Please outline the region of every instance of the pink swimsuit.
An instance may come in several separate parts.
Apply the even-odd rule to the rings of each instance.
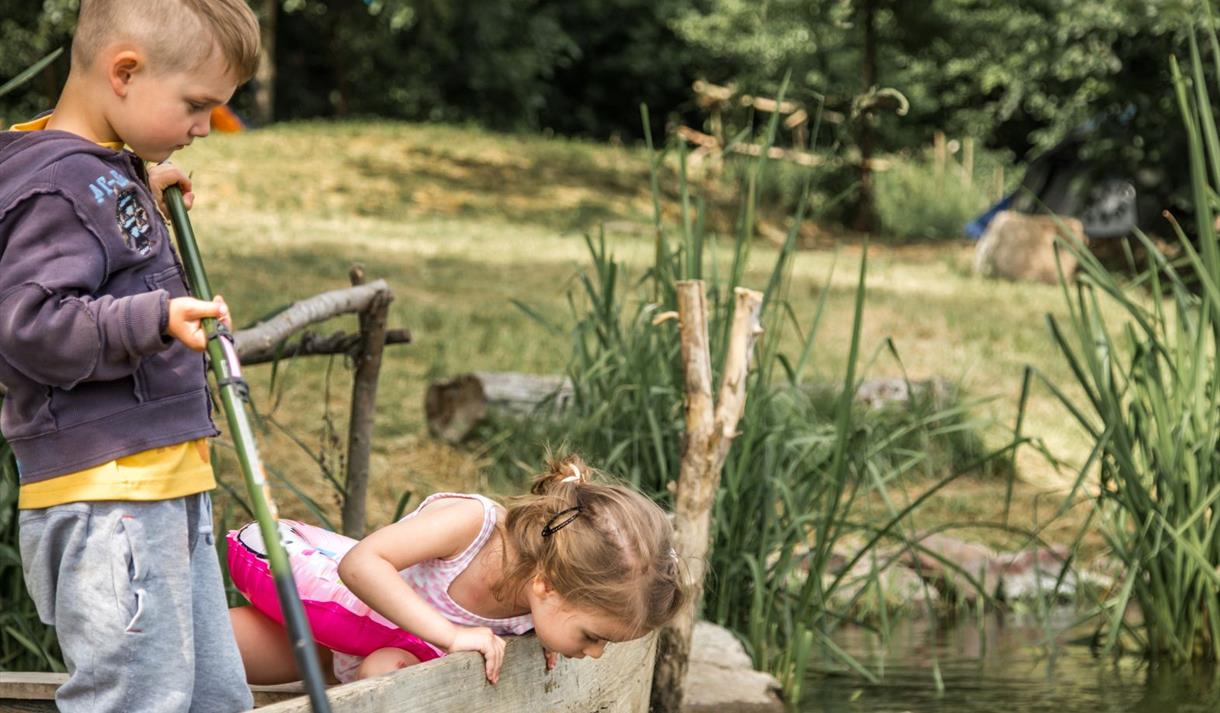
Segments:
[[[451,559],[433,559],[417,563],[400,572],[401,576],[420,596],[449,620],[459,625],[488,627],[498,635],[517,635],[533,630],[533,620],[529,614],[501,619],[489,619],[472,613],[453,600],[448,591],[453,581],[466,569],[483,547],[495,529],[497,510],[496,503],[479,494],[437,493],[426,498],[405,520],[413,517],[433,501],[444,498],[461,498],[478,500],[483,506],[483,523],[478,535],[463,552]],[[364,657],[334,651],[334,673],[341,682],[354,680],[357,669]],[[445,653],[439,649],[432,647],[439,656]]]

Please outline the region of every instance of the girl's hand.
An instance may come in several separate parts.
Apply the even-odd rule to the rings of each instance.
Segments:
[[[558,653],[544,649],[545,662],[547,672],[552,670],[557,666]]]
[[[493,684],[497,683],[502,665],[506,645],[504,640],[485,627],[468,627],[458,626],[452,642],[448,649],[450,653],[460,651],[479,651],[485,659],[485,670],[488,681]]]
[[[168,210],[164,200],[164,189],[170,186],[176,185],[182,190],[184,206],[189,210],[192,206],[194,198],[190,178],[174,165],[166,161],[149,167],[148,171],[149,185],[158,207],[163,215],[168,215]]]

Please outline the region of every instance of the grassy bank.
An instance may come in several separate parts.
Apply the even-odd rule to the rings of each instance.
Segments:
[[[380,123],[306,124],[210,138],[181,153],[176,160],[193,173],[198,199],[193,215],[215,286],[224,293],[242,322],[292,300],[345,284],[349,263],[364,262],[371,276],[387,278],[397,294],[390,323],[412,329],[416,343],[390,350],[379,395],[370,506],[372,524],[386,522],[403,488],[422,493],[436,487],[481,487],[479,458],[435,443],[422,436],[422,393],[429,379],[476,369],[555,373],[565,365],[569,344],[548,333],[513,306],[511,300],[525,301],[547,318],[563,319],[567,287],[587,260],[581,233],[605,223],[612,252],[641,271],[652,257],[647,157],[639,150],[560,140],[501,136],[463,128]],[[961,383],[973,396],[996,397],[979,409],[998,424],[991,440],[999,444],[1014,420],[1024,364],[1035,364],[1059,384],[1069,375],[1044,332],[1043,313],[1063,311],[1058,288],[977,281],[968,272],[970,245],[960,244],[872,248],[862,344],[868,375],[941,376]],[[821,242],[796,257],[791,298],[807,321],[825,284],[831,290],[814,361],[827,374],[839,373],[846,355],[859,244],[849,240],[838,250]],[[276,417],[314,444],[324,416],[325,359],[279,369],[284,393]],[[1035,393],[1027,415],[1026,432],[1043,439],[1052,453],[1069,462],[1083,461],[1086,443],[1048,396]],[[1033,518],[1034,495],[1068,480],[1029,448],[1020,457],[1017,518]],[[947,493],[936,510],[978,516],[995,510],[997,484],[964,484]],[[281,437],[268,443],[268,460],[287,473],[302,473],[317,496],[328,497],[307,457]],[[348,395],[347,370],[334,369],[329,405],[342,433]],[[752,256],[760,285],[776,251],[763,242]],[[256,370],[256,398],[267,406],[270,369]],[[897,345],[902,367],[883,349],[887,336]]]
[[[568,334],[549,332],[513,304],[526,303],[544,319],[570,327],[568,294],[591,263],[582,234],[604,225],[610,250],[622,265],[624,289],[632,290],[654,260],[648,158],[642,151],[564,141],[499,136],[466,128],[383,124],[292,124],[243,135],[213,137],[176,158],[193,176],[198,197],[193,216],[215,288],[227,296],[239,323],[248,323],[296,299],[346,285],[349,264],[363,262],[370,277],[388,279],[396,294],[389,323],[410,328],[416,342],[388,350],[382,371],[369,500],[369,523],[375,527],[391,520],[405,491],[417,498],[437,489],[481,490],[509,488],[483,453],[433,442],[423,434],[422,397],[429,380],[472,370],[564,371],[573,348]],[[861,342],[861,376],[944,377],[963,386],[968,399],[990,399],[970,409],[995,424],[987,438],[992,449],[1009,441],[1024,364],[1036,364],[1058,383],[1067,383],[1065,372],[1041,325],[1043,311],[1059,311],[1063,299],[1054,288],[978,282],[969,276],[970,245],[871,247]],[[263,438],[264,456],[273,475],[285,477],[304,497],[277,490],[284,515],[337,522],[338,498],[319,472],[318,460],[340,475],[351,375],[342,360],[312,359],[250,369],[258,411],[273,427]],[[795,320],[807,331],[819,300],[827,301],[811,360],[815,381],[841,382],[848,356],[862,242],[846,238],[839,247],[823,235],[796,255],[785,294]],[[904,532],[962,522],[996,523],[1005,515],[1005,480],[985,477],[954,480],[903,523]],[[1012,510],[1013,523],[1024,529],[1044,523],[1059,502],[1062,477],[1031,449],[1024,450]],[[1085,439],[1069,429],[1049,397],[1036,393],[1027,412],[1026,432],[1043,438],[1054,453],[1069,460],[1084,458]],[[714,203],[709,217],[718,269],[729,269],[731,246],[732,188],[708,183],[697,188]],[[754,243],[744,284],[765,286],[779,252],[765,237]],[[902,477],[888,487],[900,507],[921,491],[944,473],[928,472]],[[894,501],[866,496],[859,504],[864,522],[885,523],[893,513]],[[957,531],[1002,548],[1027,544],[1022,537],[996,529]],[[829,417],[817,408],[791,411],[793,433],[805,433],[804,422],[829,428]],[[677,219],[676,176],[660,171],[665,220]],[[1070,542],[1081,519],[1075,512],[1042,534],[1052,541]],[[233,499],[220,494],[218,511],[230,526],[246,519]],[[221,479],[240,489],[240,477],[221,440]],[[785,353],[799,352],[795,329],[776,330]],[[784,228],[785,216],[763,214],[764,237]],[[761,435],[774,446],[792,440],[777,431]],[[11,565],[1,578],[17,587],[19,577]],[[353,318],[326,327],[352,329]],[[320,512],[311,511],[304,498],[316,501]]]

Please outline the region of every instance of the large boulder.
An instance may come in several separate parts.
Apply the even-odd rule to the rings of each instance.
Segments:
[[[769,674],[754,670],[751,660],[736,637],[725,628],[700,620],[694,626],[688,670],[683,689],[682,713],[783,713],[785,708],[779,697],[780,686],[777,680]]]
[[[1087,244],[1081,221],[1070,217],[1025,214],[1012,211],[1002,211],[995,216],[978,243],[975,254],[974,271],[980,275],[1018,281],[1034,281],[1052,284],[1059,282],[1056,260],[1057,252],[1064,276],[1071,280],[1077,268],[1077,261],[1071,251],[1056,245],[1056,237],[1077,242],[1082,246]]]

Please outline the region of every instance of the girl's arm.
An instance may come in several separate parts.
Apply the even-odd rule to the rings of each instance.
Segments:
[[[497,682],[504,651],[505,642],[486,627],[466,627],[452,623],[430,605],[400,576],[399,572],[416,563],[430,559],[454,557],[467,548],[480,531],[483,521],[483,505],[479,501],[455,498],[437,500],[413,517],[382,528],[363,539],[342,558],[338,571],[343,583],[358,597],[376,611],[400,627],[449,652],[468,650],[481,652],[485,659],[487,679],[493,683]]]

